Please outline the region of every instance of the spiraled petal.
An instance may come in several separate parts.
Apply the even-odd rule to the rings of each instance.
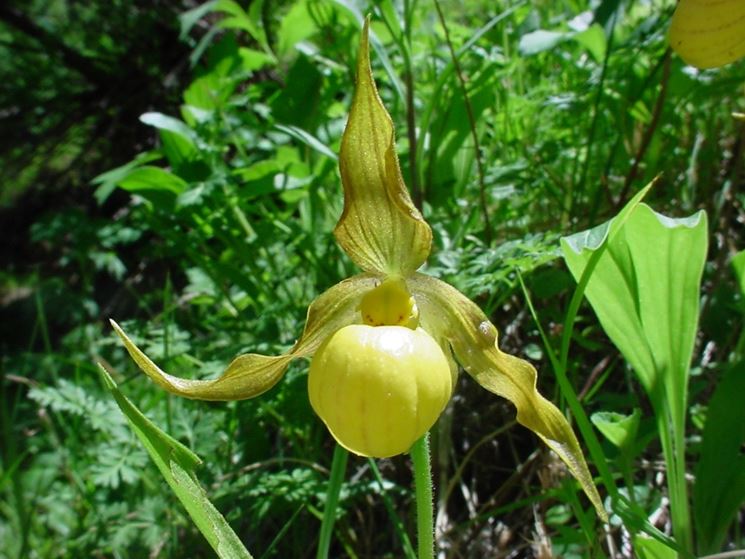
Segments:
[[[187,398],[222,401],[252,398],[272,388],[282,377],[290,361],[299,357],[310,357],[326,338],[342,327],[357,321],[359,314],[359,306],[363,294],[375,286],[375,276],[362,274],[343,281],[324,292],[309,306],[304,333],[288,353],[280,356],[267,356],[256,354],[245,354],[234,359],[220,377],[212,380],[194,380],[177,377],[163,371],[139,349],[112,319],[111,324],[123,342],[132,359],[151,380],[167,391]]]
[[[361,37],[357,69],[357,84],[348,122],[342,140],[340,152],[340,169],[344,192],[344,210],[334,232],[338,243],[354,262],[366,271],[405,276],[415,271],[426,259],[429,254],[432,236],[430,228],[412,203],[402,177],[395,148],[393,123],[379,97],[369,63],[368,22],[366,21]]]
[[[417,273],[407,281],[420,310],[421,325],[437,339],[445,338],[452,348],[458,361],[471,376],[484,388],[511,401],[517,409],[517,421],[533,431],[565,462],[588,496],[602,519],[607,519],[600,497],[596,489],[577,440],[566,419],[554,405],[539,394],[536,389],[536,369],[526,361],[502,352],[497,345],[498,332],[481,310],[471,301],[454,288],[439,280]]]

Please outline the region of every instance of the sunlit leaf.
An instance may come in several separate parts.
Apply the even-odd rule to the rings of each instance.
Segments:
[[[108,372],[101,367],[102,375],[106,385],[129,422],[134,432],[148,452],[166,481],[184,506],[195,524],[221,559],[251,559],[251,556],[224,518],[211,503],[198,481],[194,472],[201,461],[192,451],[162,431],[141,413],[120,391]]]
[[[707,246],[706,216],[702,211],[687,219],[671,219],[656,213],[642,203],[631,215],[617,236],[610,240],[606,254],[602,255],[586,289],[586,295],[607,333],[633,367],[648,393],[657,395],[662,386],[678,404],[685,400],[688,368],[690,363],[698,318],[698,292]],[[607,223],[598,227],[562,240],[562,250],[574,278],[579,279],[593,252],[599,249],[604,241]]]
[[[606,333],[631,365],[652,403],[668,470],[668,484],[676,540],[685,549],[691,546],[690,522],[685,474],[685,423],[689,368],[693,350],[699,310],[699,290],[707,249],[707,221],[704,211],[683,219],[672,219],[656,213],[641,203],[623,221],[619,218],[595,228],[562,240],[562,250],[570,271],[579,282],[591,260],[596,263],[585,292]],[[608,232],[614,229],[617,233],[612,236]]]
[[[613,412],[600,412],[594,413],[591,417],[591,421],[598,429],[613,445],[622,450],[628,449],[635,439],[637,434],[641,415],[639,409],[635,409],[631,415],[626,415]]]
[[[658,540],[647,537],[643,535],[637,535],[634,539],[634,550],[640,559],[678,559],[679,555],[676,551]]]

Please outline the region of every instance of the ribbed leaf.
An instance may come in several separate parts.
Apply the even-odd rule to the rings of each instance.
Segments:
[[[686,219],[672,219],[656,213],[642,203],[633,212],[616,236],[610,239],[606,253],[602,255],[586,289],[586,295],[607,334],[636,371],[641,382],[654,401],[662,396],[661,387],[679,407],[685,401],[688,369],[692,354],[698,318],[699,287],[707,248],[706,216],[702,211]],[[605,224],[562,240],[562,248],[567,264],[578,281],[593,253],[602,248],[609,225]]]
[[[184,506],[195,524],[221,559],[253,559],[224,518],[211,503],[198,481],[193,470],[202,462],[192,451],[162,431],[141,413],[120,391],[108,372],[101,366],[102,375],[105,383],[135,433],[153,460],[166,481]]]

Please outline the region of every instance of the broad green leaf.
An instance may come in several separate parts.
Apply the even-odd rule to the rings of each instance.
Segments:
[[[711,554],[721,551],[722,543],[735,516],[745,502],[745,456],[741,450],[745,444],[745,406],[742,401],[745,394],[745,362],[741,362],[728,370],[714,393],[709,404],[703,435],[699,462],[697,466],[693,491],[694,514],[699,554]]]
[[[583,31],[573,35],[572,39],[586,48],[590,53],[596,62],[602,63],[605,57],[607,46],[607,39],[604,30],[599,24],[595,23]]]
[[[647,537],[643,535],[637,535],[634,539],[634,550],[640,559],[678,559],[678,553],[673,549],[658,540]]]
[[[117,182],[119,187],[129,192],[137,194],[158,209],[168,211],[174,207],[177,196],[183,193],[188,188],[188,183],[175,174],[158,167],[145,165],[134,169]]]
[[[615,412],[596,412],[591,417],[591,421],[598,429],[614,446],[623,451],[628,449],[633,443],[637,435],[641,415],[639,409],[634,409],[633,413],[629,415],[620,414]]]
[[[161,168],[152,166],[142,166],[133,170],[117,182],[121,188],[130,192],[139,193],[147,191],[162,191],[172,193],[177,195],[181,193],[188,187],[187,183],[177,176]]]
[[[213,11],[223,12],[228,15],[218,23],[219,27],[229,29],[233,28],[242,30],[255,40],[262,47],[265,52],[271,54],[271,50],[268,45],[266,34],[262,24],[261,13],[264,0],[251,2],[248,11],[244,10],[239,3],[233,0],[218,0]]]
[[[99,175],[92,179],[91,184],[98,185],[94,195],[99,205],[103,204],[117,186],[120,181],[130,174],[135,169],[145,164],[162,158],[162,154],[156,151],[148,151],[138,155],[131,161],[121,166]]]
[[[189,144],[193,146],[195,134],[185,123],[175,118],[156,112],[148,112],[140,115],[140,121],[147,125],[152,126],[160,130],[166,130],[178,135]]]
[[[194,471],[201,461],[192,451],[162,431],[139,411],[119,390],[115,382],[106,370],[101,366],[102,375],[105,383],[136,435],[148,452],[166,481],[184,506],[195,524],[221,559],[251,559],[251,556],[224,518],[211,503],[198,481]]]
[[[521,38],[518,46],[520,53],[527,56],[539,53],[553,48],[567,39],[570,35],[564,32],[552,31],[539,29],[525,34]]]
[[[141,115],[140,119],[142,123],[158,128],[162,143],[162,150],[166,156],[170,164],[176,168],[188,163],[198,157],[198,152],[195,142],[195,134],[185,123],[175,118],[156,112],[149,112]]]
[[[528,56],[549,50],[566,41],[573,40],[588,50],[597,62],[603,62],[607,45],[606,37],[602,27],[596,23],[582,31],[552,31],[540,29],[526,34],[521,37],[518,47],[521,54]]]
[[[243,70],[253,72],[276,62],[276,59],[272,56],[261,51],[245,47],[238,47],[238,54],[241,60]]]
[[[707,248],[706,216],[702,211],[687,219],[671,219],[654,212],[642,203],[631,214],[616,236],[609,240],[606,253],[602,255],[587,286],[586,295],[607,334],[636,371],[642,384],[653,399],[659,399],[661,387],[679,405],[685,402],[688,369],[691,358],[698,318],[699,286]],[[591,257],[605,242],[610,222],[562,240],[562,250],[570,271],[578,281]]]
[[[700,283],[707,250],[707,221],[704,211],[683,219],[672,219],[656,213],[643,203],[631,209],[623,221],[620,215],[609,223],[562,240],[562,251],[569,268],[577,281],[581,281],[589,264],[594,264],[585,292],[605,331],[633,368],[652,403],[668,471],[668,484],[674,535],[684,553],[692,548],[691,524],[685,475],[685,424],[688,378],[698,319]]]
[[[287,55],[300,42],[309,38],[318,32],[318,26],[309,8],[307,0],[300,0],[295,2],[281,21],[277,33],[278,53],[281,55]]]
[[[317,129],[318,108],[322,103],[321,91],[324,87],[324,77],[319,68],[317,62],[300,52],[287,72],[286,82],[292,87],[285,87],[271,101],[272,114],[277,122],[309,130]]]
[[[344,211],[334,231],[338,243],[354,262],[366,271],[407,276],[423,264],[429,254],[432,235],[430,228],[412,203],[402,177],[396,152],[393,124],[378,95],[369,62],[368,23],[367,19],[361,37],[357,68],[357,84],[348,122],[342,140],[339,160],[344,193]]]

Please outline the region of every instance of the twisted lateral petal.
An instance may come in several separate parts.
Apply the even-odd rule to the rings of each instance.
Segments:
[[[595,487],[578,442],[566,419],[556,407],[536,391],[536,369],[526,361],[504,353],[497,347],[497,331],[478,306],[448,284],[421,274],[417,274],[409,279],[409,286],[420,310],[423,326],[437,339],[443,337],[450,343],[456,358],[468,373],[484,388],[511,401],[517,409],[517,420],[537,434],[567,465],[595,507],[600,518],[607,520],[600,497]]]
[[[669,35],[670,45],[687,63],[700,68],[711,68],[725,65],[745,56],[745,0],[680,0],[672,19]]]
[[[340,169],[344,192],[344,211],[334,231],[338,243],[354,262],[366,271],[405,276],[415,271],[426,259],[429,253],[432,235],[429,227],[412,203],[402,177],[395,149],[393,124],[378,95],[369,63],[368,22],[366,21],[361,37],[357,71],[357,84],[348,122],[342,140],[340,155]]]
[[[295,358],[311,356],[324,340],[339,329],[356,321],[360,315],[358,310],[363,294],[375,286],[375,277],[368,274],[361,274],[340,282],[323,293],[310,305],[303,334],[288,353],[280,356],[267,356],[256,354],[245,354],[234,359],[221,376],[213,380],[193,380],[177,377],[164,372],[139,349],[112,319],[111,324],[123,342],[132,359],[151,380],[167,391],[188,398],[220,401],[252,398],[272,388],[282,377],[289,363]]]

